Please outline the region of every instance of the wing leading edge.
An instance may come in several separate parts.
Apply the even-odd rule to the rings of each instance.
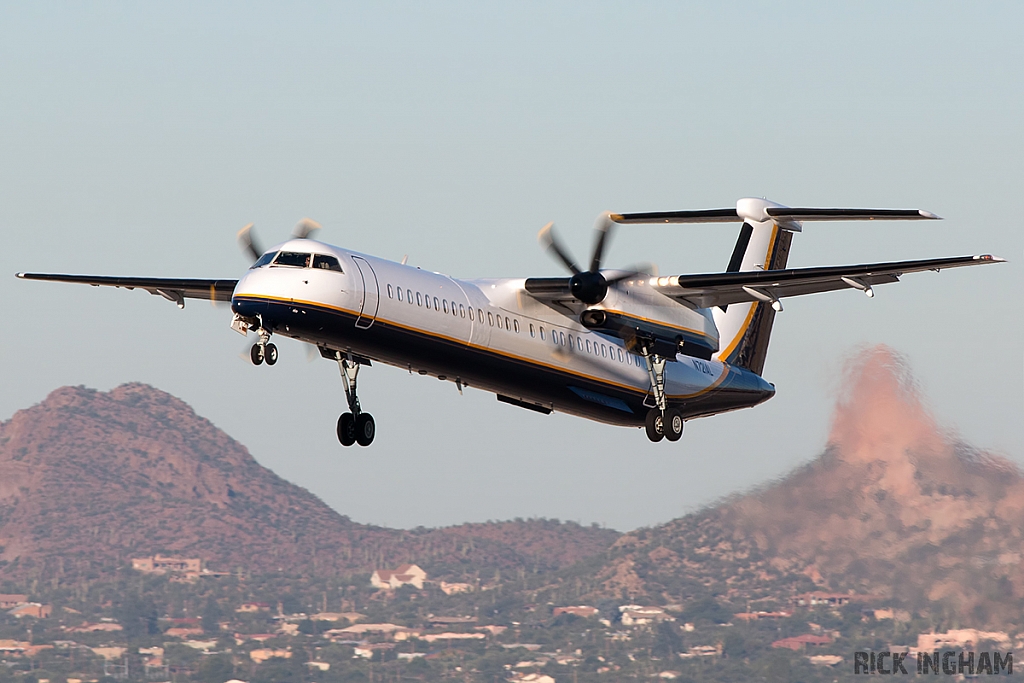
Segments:
[[[21,279],[84,284],[95,286],[109,286],[128,289],[142,289],[152,294],[161,296],[183,308],[185,298],[219,301],[230,301],[237,282],[235,279],[198,279],[75,275],[46,273],[17,273],[16,276]]]
[[[684,301],[701,308],[757,301],[777,303],[780,298],[851,288],[870,294],[874,285],[899,281],[900,276],[907,273],[1004,262],[1002,258],[988,255],[931,259],[855,265],[801,268],[795,269],[698,274],[653,278],[648,281],[654,289],[667,296]]]

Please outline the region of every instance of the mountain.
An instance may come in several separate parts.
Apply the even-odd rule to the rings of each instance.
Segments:
[[[433,574],[455,576],[488,570],[519,568],[531,571],[558,569],[605,550],[618,537],[618,532],[551,520],[532,520],[404,531],[359,524],[339,514],[303,488],[288,482],[255,461],[246,449],[174,396],[142,384],[126,384],[104,393],[81,387],[64,387],[0,425],[0,577],[88,576],[106,573],[129,563],[130,558],[162,553],[204,558],[214,570],[284,571],[309,575],[340,575],[416,561]]]
[[[808,590],[829,590],[879,596],[886,603],[966,622],[990,624],[1020,622],[1024,606],[1024,475],[1007,460],[974,450],[940,427],[924,406],[904,361],[888,348],[867,349],[850,364],[844,384],[849,389],[836,406],[829,444],[822,455],[784,478],[672,522],[626,534],[616,542],[612,558],[599,573],[603,594],[651,597],[674,601],[701,596],[716,596],[742,606],[746,601],[769,595],[784,596]]]

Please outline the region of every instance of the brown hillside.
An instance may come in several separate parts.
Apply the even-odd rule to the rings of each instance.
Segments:
[[[214,569],[288,572],[327,575],[366,571],[411,560],[421,563],[429,572],[451,575],[494,568],[555,569],[607,549],[618,533],[548,520],[465,525],[446,529],[403,531],[358,524],[332,510],[309,492],[286,481],[257,463],[246,449],[174,397],[146,385],[128,384],[105,393],[79,387],[58,389],[40,404],[19,412],[0,427],[0,573],[10,576],[98,573],[125,565],[127,558],[161,552],[203,557]]]
[[[1007,461],[974,451],[943,431],[923,406],[903,361],[887,348],[877,347],[862,354],[851,364],[846,383],[851,390],[837,405],[830,442],[825,454],[780,481],[657,528],[628,533],[616,544],[621,555],[602,572],[607,591],[684,597],[713,593],[738,600],[818,588],[881,595],[894,604],[980,623],[1020,622],[1024,602],[1024,565],[1021,561],[1024,531],[1024,476]]]

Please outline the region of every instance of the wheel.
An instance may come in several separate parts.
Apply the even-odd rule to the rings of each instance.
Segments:
[[[273,365],[277,362],[278,358],[278,351],[276,345],[272,343],[266,345],[264,353],[265,360],[268,365]]]
[[[369,446],[374,439],[375,433],[375,425],[373,417],[368,413],[360,413],[355,422],[355,437],[358,444],[362,446]]]
[[[664,429],[664,421],[660,410],[656,409],[651,409],[646,416],[645,424],[646,432],[649,439],[653,442],[658,442],[665,436]]]
[[[341,445],[347,447],[353,445],[356,440],[356,436],[355,421],[352,414],[346,412],[340,416],[337,425],[337,435]]]
[[[679,410],[670,408],[666,411],[664,423],[664,427],[665,437],[670,441],[678,441],[682,435],[684,427],[684,420]]]
[[[250,354],[251,362],[255,365],[259,365],[263,363],[264,359],[264,355],[262,347],[258,344],[254,344],[251,348]]]

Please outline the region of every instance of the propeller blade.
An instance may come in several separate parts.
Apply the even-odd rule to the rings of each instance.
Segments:
[[[538,240],[547,250],[551,252],[575,275],[581,272],[579,268],[558,240],[554,232],[554,222],[550,222],[542,228],[538,234]]]
[[[597,235],[589,271],[596,272],[600,270],[602,260],[603,252],[610,237],[610,234],[614,223],[611,219],[611,213],[606,211],[600,214],[595,225],[595,229]]]
[[[306,239],[314,232],[321,229],[321,225],[315,221],[307,217],[299,221],[293,229],[292,234],[293,238],[298,239]]]
[[[253,223],[249,223],[240,230],[237,234],[237,239],[239,244],[246,253],[250,255],[253,262],[259,259],[264,251],[258,246],[252,233]]]
[[[659,273],[656,264],[650,263],[639,263],[630,265],[623,269],[617,269],[603,273],[607,282],[613,284],[639,276],[655,276]]]

